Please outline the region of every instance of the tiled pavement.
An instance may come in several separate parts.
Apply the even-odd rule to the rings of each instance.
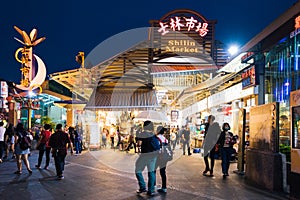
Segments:
[[[22,175],[16,175],[12,173],[16,170],[16,162],[13,160],[6,161],[0,164],[0,200],[37,199],[45,200],[56,199],[125,199],[175,199],[179,200],[198,199],[214,199],[218,200],[227,199],[257,199],[261,200],[276,199],[288,199],[287,194],[271,192],[250,186],[245,183],[244,177],[231,172],[237,168],[235,163],[231,164],[231,169],[230,176],[225,180],[222,179],[220,161],[216,160],[215,169],[215,177],[206,177],[201,174],[204,168],[203,159],[200,154],[194,154],[191,156],[182,156],[181,150],[177,148],[174,160],[170,162],[167,168],[168,186],[168,191],[165,195],[157,193],[154,197],[150,197],[145,194],[137,195],[135,192],[138,186],[134,173],[134,162],[138,155],[131,152],[128,153],[117,150],[106,149],[97,151],[85,151],[82,155],[76,156],[67,155],[64,180],[56,180],[54,163],[52,157],[49,170],[39,170],[34,167],[37,161],[37,151],[32,151],[32,155],[29,158],[33,173],[30,175],[24,167]],[[160,185],[160,180],[159,173],[157,173],[157,184]],[[43,162],[46,162],[44,157]]]

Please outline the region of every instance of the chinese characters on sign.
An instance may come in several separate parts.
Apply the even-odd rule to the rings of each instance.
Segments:
[[[175,19],[173,18],[172,17],[168,23],[166,23],[160,22],[160,29],[157,31],[164,35],[168,33],[170,29],[174,31],[179,31],[182,29],[180,28],[186,27],[188,32],[193,30],[196,32],[198,32],[201,37],[204,37],[208,32],[208,23],[204,22],[200,22],[192,17],[188,18],[184,17],[175,17]]]
[[[300,32],[300,15],[296,17],[295,19],[295,23],[294,27],[295,25],[295,30],[290,33],[290,38],[292,38],[299,34]]]
[[[296,31],[299,27],[300,29],[300,14],[299,16],[295,18],[295,29]]]
[[[8,107],[6,103],[7,102],[6,98],[8,97],[8,86],[6,82],[5,81],[1,81],[0,89],[1,91],[1,96],[0,94],[1,98],[0,107],[2,108],[6,108]]]
[[[1,97],[4,98],[8,97],[8,86],[6,82],[5,81],[1,81]]]
[[[255,76],[255,66],[253,66],[243,72],[242,75],[242,87],[243,89],[247,88],[251,86],[254,86],[256,81]]]

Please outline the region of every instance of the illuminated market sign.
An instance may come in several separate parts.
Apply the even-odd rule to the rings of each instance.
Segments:
[[[172,52],[189,53],[198,53],[200,52],[196,44],[198,44],[194,41],[192,40],[170,40],[167,42],[166,49],[166,50]]]
[[[292,38],[299,34],[300,32],[300,14],[299,16],[295,18],[295,30],[290,33],[290,38]]]
[[[295,30],[299,28],[300,28],[300,14],[299,16],[295,18]]]
[[[255,73],[255,66],[253,66],[248,69],[244,70],[244,71],[241,76],[242,78],[242,89],[244,89],[255,85],[256,84]]]
[[[188,32],[193,31],[198,32],[201,37],[204,37],[208,32],[208,23],[204,22],[200,22],[192,17],[189,18],[185,17],[177,17],[177,16],[174,18],[170,18],[170,21],[165,23],[161,22],[159,22],[160,25],[160,29],[157,31],[159,32],[163,35],[167,34],[170,30],[177,31],[181,31],[183,27],[184,28],[188,28],[187,29]]]

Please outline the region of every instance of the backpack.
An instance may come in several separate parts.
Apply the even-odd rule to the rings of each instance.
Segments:
[[[160,142],[158,137],[155,135],[153,136],[152,136],[150,141],[152,149],[151,150],[152,152],[157,151],[159,151],[161,148]]]
[[[168,143],[164,142],[164,144],[158,137],[158,139],[160,142],[161,151],[160,154],[160,159],[162,159],[164,161],[171,161],[173,158],[173,152],[171,147]]]
[[[28,136],[26,132],[25,133],[21,133],[19,134],[21,138],[20,141],[20,148],[23,150],[27,150],[25,149],[31,148],[31,140],[29,136]]]

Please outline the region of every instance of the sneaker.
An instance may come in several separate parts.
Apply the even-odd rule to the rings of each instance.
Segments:
[[[40,169],[42,168],[38,165],[36,165],[34,166],[38,169]]]
[[[205,170],[204,172],[203,170],[203,175],[206,175],[209,171],[210,170]]]
[[[48,166],[45,166],[44,169],[47,170],[48,170]]]
[[[158,192],[163,193],[167,193],[167,189],[165,188],[161,188],[157,190]]]
[[[145,189],[139,189],[135,191],[137,192],[135,193],[141,194],[139,193],[147,192],[147,190]]]
[[[147,195],[150,196],[154,196],[155,194],[155,192],[149,192],[148,190]]]
[[[18,174],[19,175],[23,173],[21,171],[17,171],[15,172],[14,173],[14,174]]]
[[[61,175],[56,178],[59,180],[63,180],[65,178],[63,177],[65,176]]]

